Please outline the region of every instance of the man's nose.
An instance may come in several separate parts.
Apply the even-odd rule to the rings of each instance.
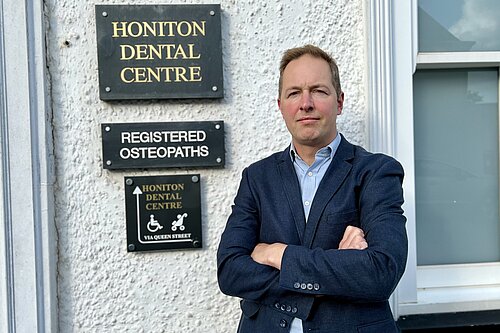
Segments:
[[[301,108],[301,110],[308,111],[312,111],[314,106],[313,100],[311,95],[308,91],[304,91],[302,95]]]

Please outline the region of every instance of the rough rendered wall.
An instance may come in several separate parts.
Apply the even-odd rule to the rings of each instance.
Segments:
[[[60,332],[164,332],[168,333],[193,332],[235,332],[239,315],[238,300],[221,294],[216,281],[216,249],[238,185],[242,169],[252,162],[286,146],[290,140],[276,105],[278,63],[283,49],[311,42],[328,50],[338,59],[346,100],[344,114],[339,118],[340,129],[352,142],[366,144],[366,42],[363,0],[274,0],[266,1],[244,0],[221,0],[225,98],[218,100],[105,103],[98,98],[97,55],[94,10],[95,2],[74,0],[45,0],[48,24],[48,65],[52,80],[53,123],[57,180],[56,187],[56,222],[58,234],[58,285]],[[110,172],[102,169],[100,124],[104,122],[188,121],[224,120],[226,128],[226,167],[222,169],[183,169],[121,172]],[[123,176],[184,174],[201,173],[204,249],[185,251],[126,253]],[[178,0],[122,1],[102,0],[98,4],[179,4]],[[215,1],[181,1],[185,3],[207,4]]]

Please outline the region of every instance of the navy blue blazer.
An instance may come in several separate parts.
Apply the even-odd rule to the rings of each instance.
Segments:
[[[303,320],[304,332],[331,333],[347,332],[382,333],[398,332],[389,306],[388,299],[404,272],[407,254],[406,220],[403,214],[402,167],[394,158],[381,154],[372,154],[360,147],[350,144],[343,136],[340,145],[314,197],[307,224],[305,219],[298,180],[290,157],[289,148],[251,165],[243,171],[240,186],[225,229],[222,235],[217,255],[219,287],[223,293],[241,298],[242,313],[238,333],[261,333],[288,332],[294,316]],[[269,266],[256,263],[250,256],[255,246],[260,242],[267,243],[278,242],[288,244],[283,256],[281,271]],[[368,246],[366,250],[338,250],[338,246],[348,225],[359,227],[364,231]]]

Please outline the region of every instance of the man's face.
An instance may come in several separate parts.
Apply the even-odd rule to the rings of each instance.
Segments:
[[[279,107],[288,129],[292,136],[294,145],[299,151],[305,146],[319,149],[329,144],[337,136],[336,121],[337,116],[341,113],[343,105],[343,94],[338,97],[332,83],[332,77],[330,67],[325,60],[308,55],[304,55],[289,63],[282,74],[282,88],[278,102]]]

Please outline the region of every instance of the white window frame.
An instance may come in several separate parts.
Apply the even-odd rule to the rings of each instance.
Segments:
[[[53,210],[53,160],[50,106],[45,59],[45,35],[43,1],[0,0],[0,180],[0,332],[58,332],[57,308],[57,244]]]
[[[401,1],[393,0],[370,1],[369,13],[370,23],[369,29],[370,97],[370,149],[393,155],[403,164],[405,172],[404,188],[405,198],[404,208],[407,219],[407,230],[409,241],[409,251],[406,271],[392,299],[392,306],[395,318],[404,315],[500,309],[500,262],[460,265],[417,266],[416,255],[414,142],[413,123],[413,78],[416,68],[445,68],[500,67],[500,52],[484,52],[470,53],[466,52],[446,53],[418,53],[417,42],[417,0]]]

